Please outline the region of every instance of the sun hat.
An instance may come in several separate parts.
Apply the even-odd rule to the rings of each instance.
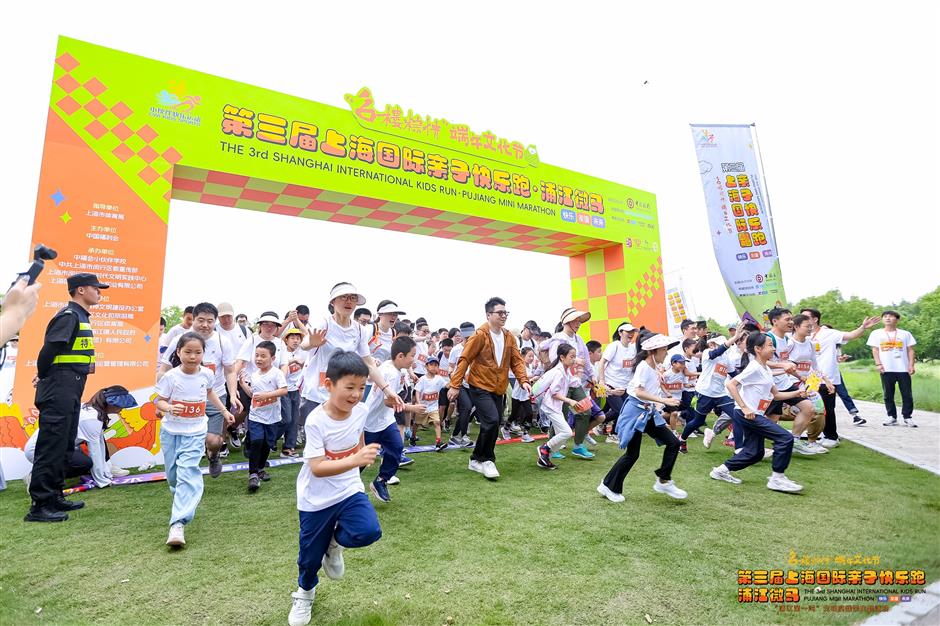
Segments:
[[[357,305],[361,306],[366,303],[366,300],[351,283],[344,282],[338,284],[331,289],[329,300],[330,302],[339,297],[347,295],[357,295]]]
[[[678,345],[679,341],[661,334],[655,334],[642,342],[640,348],[645,351],[650,352],[660,348],[670,348]]]
[[[583,323],[587,321],[591,318],[591,314],[574,308],[566,308],[561,315],[560,321],[563,325],[566,324],[577,321]]]
[[[137,406],[138,404],[136,400],[125,387],[118,385],[104,389],[104,397],[107,405],[116,406],[122,409],[129,409]]]
[[[234,316],[235,314],[234,309],[232,304],[227,302],[220,302],[217,308],[219,317],[226,315]]]
[[[624,322],[617,327],[617,332],[624,330],[628,332],[634,331],[637,329],[629,322]]]
[[[269,312],[265,312],[257,321],[259,324],[263,322],[270,322],[275,324],[280,327],[282,324],[281,320],[273,313]]]
[[[376,312],[378,314],[388,314],[405,315],[406,313],[400,309],[396,303],[392,301],[384,301],[379,307]]]
[[[714,343],[718,345],[727,343],[728,339],[720,334],[715,336],[707,339],[707,343]]]
[[[469,338],[473,335],[475,331],[475,326],[469,322],[465,322],[460,324],[459,330],[461,335],[465,338]]]
[[[303,335],[302,331],[296,327],[292,328],[291,328],[285,332],[284,336],[286,337],[286,336],[294,334]]]

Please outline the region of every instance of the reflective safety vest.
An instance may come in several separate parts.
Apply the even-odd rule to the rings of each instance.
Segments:
[[[90,322],[81,320],[82,315],[71,309],[64,309],[59,315],[76,315],[79,319],[78,328],[71,342],[64,351],[54,357],[52,361],[53,365],[60,365],[77,366],[81,369],[86,366],[88,372],[93,372],[95,368],[95,348],[93,335]]]

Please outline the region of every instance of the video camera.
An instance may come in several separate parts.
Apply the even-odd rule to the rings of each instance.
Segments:
[[[16,278],[11,285],[11,287],[18,281],[28,277],[28,284],[33,285],[45,267],[45,261],[57,258],[57,252],[53,249],[42,244],[37,244],[33,253],[33,261],[30,266],[25,272],[18,274]]]

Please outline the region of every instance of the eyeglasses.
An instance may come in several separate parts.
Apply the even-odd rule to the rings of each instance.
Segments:
[[[499,311],[495,311],[491,312],[492,315],[496,315],[504,318],[509,316],[509,311],[507,310],[501,310]]]
[[[336,299],[341,300],[348,302],[358,302],[358,294],[347,294],[345,295],[337,296]]]

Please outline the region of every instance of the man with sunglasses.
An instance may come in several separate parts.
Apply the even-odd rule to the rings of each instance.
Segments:
[[[531,389],[522,357],[515,338],[505,327],[509,313],[504,300],[494,296],[485,303],[487,321],[479,327],[467,341],[452,374],[448,399],[453,403],[457,398],[466,373],[470,397],[475,407],[480,430],[468,468],[492,480],[500,478],[495,463],[495,448],[500,420],[504,408],[505,392],[508,386],[508,373],[511,368],[521,386],[531,394]]]

